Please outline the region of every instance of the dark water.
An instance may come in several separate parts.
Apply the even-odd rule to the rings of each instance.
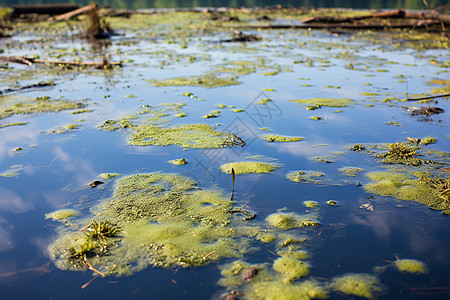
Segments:
[[[131,9],[146,8],[170,8],[193,7],[253,7],[257,6],[261,7],[279,4],[284,6],[303,7],[331,7],[354,8],[367,8],[371,9],[394,8],[419,9],[424,9],[428,7],[420,0],[401,0],[397,1],[389,0],[384,0],[378,1],[372,0],[368,1],[348,0],[304,0],[300,1],[282,0],[277,1],[249,0],[195,0],[191,1],[181,0],[145,0],[139,1],[111,0],[109,1],[96,1],[101,5],[109,5],[114,8],[127,8]],[[49,1],[21,0],[14,1],[2,0],[0,4],[6,6],[13,4],[59,3],[76,3],[82,5],[90,3],[90,1],[67,1],[53,0]],[[436,8],[447,3],[445,0],[428,0],[426,1],[430,8]]]
[[[368,180],[364,173],[354,177],[343,177],[337,169],[347,166],[358,166],[368,171],[385,170],[384,166],[370,156],[349,151],[347,147],[356,143],[375,143],[405,141],[406,136],[417,137],[434,136],[439,141],[428,148],[445,151],[450,149],[447,113],[426,118],[412,116],[402,108],[403,102],[383,103],[383,99],[393,96],[403,98],[406,91],[410,94],[429,92],[431,79],[448,79],[448,68],[431,64],[430,60],[449,61],[449,50],[431,50],[395,49],[381,41],[363,42],[350,36],[336,37],[321,31],[263,31],[263,42],[245,45],[207,43],[218,37],[198,35],[187,42],[187,48],[180,47],[181,43],[168,43],[164,36],[154,40],[139,36],[141,29],[114,38],[107,51],[114,60],[133,59],[121,69],[109,71],[47,71],[46,67],[11,65],[1,71],[2,88],[31,83],[50,78],[55,80],[55,86],[49,89],[26,91],[20,94],[33,98],[39,96],[63,97],[72,100],[85,99],[93,112],[73,116],[68,112],[11,116],[0,123],[29,122],[26,126],[15,126],[0,129],[0,172],[21,164],[20,174],[14,178],[0,177],[0,299],[116,299],[120,298],[153,299],[209,299],[225,289],[216,284],[220,277],[218,266],[233,260],[225,259],[203,267],[187,269],[148,268],[129,277],[96,278],[85,290],[80,287],[92,278],[91,272],[70,272],[57,269],[49,257],[47,247],[55,239],[58,223],[44,218],[44,214],[78,201],[87,202],[86,209],[111,195],[113,182],[106,184],[104,190],[86,188],[86,184],[103,172],[116,172],[125,175],[158,171],[185,174],[195,179],[202,188],[216,187],[230,193],[231,179],[218,169],[221,163],[240,160],[249,155],[262,155],[284,166],[270,174],[237,176],[235,200],[246,203],[259,214],[254,222],[263,222],[265,217],[281,208],[302,214],[306,211],[302,201],[313,200],[320,202],[318,213],[322,227],[306,230],[309,240],[305,248],[311,255],[311,277],[330,278],[348,273],[374,273],[373,268],[386,265],[398,258],[413,258],[426,262],[430,273],[423,275],[403,274],[390,268],[378,276],[386,289],[381,299],[446,299],[448,290],[432,290],[436,287],[447,287],[450,281],[449,236],[450,217],[420,204],[377,196],[371,199],[375,212],[359,208],[369,196],[358,183],[366,184]],[[106,132],[95,129],[101,122],[137,112],[142,105],[157,106],[167,102],[185,102],[187,117],[174,120],[171,124],[222,123],[218,128],[239,128],[248,145],[241,149],[225,149],[228,159],[219,156],[222,152],[207,156],[205,150],[191,149],[185,151],[179,147],[134,147],[126,143],[127,131]],[[208,89],[200,87],[153,87],[146,79],[197,75],[229,61],[254,60],[258,57],[266,58],[267,65],[276,64],[287,70],[273,76],[262,76],[263,70],[240,77],[241,85]],[[11,39],[1,41],[6,55],[39,54],[45,57],[57,49],[76,49],[92,60],[100,55],[88,43],[74,39],[40,40],[39,34],[23,31]],[[288,100],[313,97],[352,98],[357,102],[336,114],[337,109],[324,107],[317,111],[310,111]],[[332,180],[330,184],[307,184],[293,183],[284,177],[289,170],[321,170]],[[305,137],[304,141],[296,143],[269,143],[256,137],[260,127],[268,127],[276,134]],[[250,263],[273,262],[274,245],[258,243],[259,250],[244,257]],[[83,118],[80,130],[60,135],[46,135],[43,131],[71,123]],[[224,108],[219,118],[206,120],[201,117],[215,108],[219,102],[246,109],[238,114]],[[276,106],[262,114],[254,100],[270,97]],[[166,160],[183,157],[192,163],[179,167],[168,164]],[[320,163],[311,158],[322,155],[335,157],[335,163]],[[209,60],[187,62],[186,56],[206,55]],[[206,101],[180,96],[188,90]],[[447,99],[440,99],[438,105],[447,111],[450,107]],[[331,199],[338,200],[340,207],[331,207],[324,203]],[[313,59],[313,66],[292,62]],[[340,294],[330,293],[329,299],[342,299]],[[390,121],[401,122],[399,127],[385,125]],[[322,121],[309,120],[314,115],[322,116]],[[354,64],[359,70],[345,68],[348,63]],[[373,92],[377,95],[361,96],[361,92]],[[268,87],[277,91],[260,93]],[[338,56],[347,50],[352,56]],[[11,151],[20,146],[24,151]],[[400,73],[406,80],[398,80]],[[19,74],[15,82],[9,80]]]

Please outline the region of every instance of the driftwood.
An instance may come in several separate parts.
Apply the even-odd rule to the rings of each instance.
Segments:
[[[336,23],[353,22],[362,20],[366,19],[383,18],[394,18],[407,19],[430,20],[442,22],[446,25],[450,25],[450,15],[440,15],[437,11],[433,11],[417,12],[406,11],[402,9],[397,10],[387,11],[381,12],[377,12],[367,15],[358,16],[350,17],[312,17],[301,20],[300,19],[300,23]]]
[[[4,94],[9,93],[20,91],[27,89],[41,88],[44,87],[52,86],[55,84],[52,82],[40,82],[36,84],[31,84],[29,85],[16,87],[10,88],[5,89],[4,91],[0,92],[0,94]]]
[[[64,3],[59,4],[46,4],[24,5],[12,5],[13,11],[13,16],[24,14],[36,14],[57,15],[62,14],[78,9],[79,5],[72,3]]]
[[[49,18],[49,21],[66,21],[75,18],[75,17],[88,12],[92,10],[97,9],[97,5],[96,3],[92,3],[92,4],[85,6],[75,10],[69,12],[64,14]]]
[[[69,66],[82,66],[100,68],[107,68],[117,66],[122,66],[122,62],[110,62],[105,60],[101,62],[81,62],[71,61],[51,60],[47,60],[37,59],[33,57],[21,56],[0,56],[0,61],[17,63],[22,64],[28,65],[39,64],[58,65]]]

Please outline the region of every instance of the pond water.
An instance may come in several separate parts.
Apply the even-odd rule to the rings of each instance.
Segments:
[[[329,299],[350,298],[357,294],[355,285],[365,285],[359,276],[345,282],[351,291],[339,287],[339,277],[350,274],[364,274],[370,283],[360,295],[385,299],[445,299],[450,291],[449,216],[420,203],[374,192],[368,188],[375,182],[373,172],[383,172],[385,181],[392,174],[403,174],[417,180],[422,175],[447,179],[449,162],[448,97],[428,103],[400,100],[448,93],[449,63],[448,39],[411,32],[352,32],[337,36],[322,30],[275,30],[245,31],[262,37],[261,41],[245,43],[219,42],[230,37],[229,30],[221,28],[193,13],[154,16],[133,16],[129,19],[110,18],[109,23],[122,34],[108,41],[93,44],[73,36],[81,25],[18,25],[12,38],[0,40],[3,55],[37,55],[42,59],[101,61],[105,56],[112,61],[123,61],[123,67],[110,69],[66,69],[59,66],[2,64],[0,70],[1,86],[0,175],[0,299],[44,298],[63,299],[91,298],[184,299],[219,299],[226,291],[237,290],[250,299],[287,297],[292,288],[306,282],[322,288]],[[241,214],[229,214],[227,224],[234,234],[213,236],[219,229],[211,227],[212,238],[200,245],[207,249],[196,266],[175,262],[166,267],[153,266],[153,254],[130,257],[149,245],[142,240],[123,252],[108,248],[109,254],[84,252],[97,270],[108,275],[103,279],[79,258],[75,271],[64,268],[51,247],[68,234],[84,234],[91,219],[110,217],[122,227],[115,248],[125,248],[130,232],[144,228],[122,220],[120,214],[105,213],[99,205],[119,199],[120,184],[132,175],[156,172],[190,177],[201,190],[221,193],[227,202],[232,193],[232,176],[219,169],[223,164],[242,161],[271,163],[278,168],[267,174],[235,174],[233,204],[257,215],[243,222]],[[229,143],[226,148],[198,149],[196,139],[180,145],[171,144],[165,131],[140,140],[158,145],[137,146],[129,143],[139,126],[170,128],[185,124],[208,124]],[[385,163],[374,155],[388,151],[386,143],[403,142],[423,155],[416,157],[441,162],[412,166]],[[239,259],[258,268],[255,279],[246,281],[220,275],[224,266]],[[80,102],[80,107],[56,112],[33,112],[26,104],[56,101]],[[309,274],[287,276],[273,270],[281,257],[309,266]],[[424,274],[398,271],[394,263],[403,259],[415,259],[425,264]],[[278,226],[267,217],[277,213],[295,223],[305,215],[318,226]],[[61,220],[46,219],[44,215],[59,209],[74,209],[77,215]],[[215,240],[236,242],[238,251],[222,256]],[[193,232],[204,225],[195,222],[182,237],[187,250],[197,238]],[[266,134],[305,138],[294,142],[279,142],[262,138]],[[445,113],[428,115],[414,115],[409,111],[439,106]],[[294,182],[285,177],[293,170],[298,175],[320,172],[318,176]],[[147,186],[130,191],[130,197],[154,197],[169,187],[140,196]],[[164,266],[169,254],[157,252],[169,245],[156,243],[156,261]],[[40,82],[52,82],[53,86],[10,91],[6,90]],[[98,128],[107,120],[122,122],[112,132]],[[415,148],[415,140],[433,136],[437,142]],[[190,197],[200,190],[167,193],[168,197]],[[122,263],[128,274],[118,276],[118,269],[105,267]],[[282,252],[299,253],[307,253],[308,258],[294,259]],[[331,105],[312,106],[318,98],[331,99]],[[168,160],[186,158],[187,165],[172,165]],[[264,281],[272,285],[278,294],[265,293]],[[187,130],[172,139],[176,142],[196,130]],[[157,216],[145,226],[166,224]],[[120,177],[100,178],[101,173],[119,173]],[[87,187],[95,179],[105,183],[94,188]],[[349,167],[358,167],[352,176],[342,170]],[[362,144],[366,150],[352,151],[354,144]],[[155,207],[170,215],[173,207]],[[318,207],[307,207],[304,201],[315,201]],[[288,17],[277,16],[278,22],[291,22]],[[349,99],[348,103],[336,105],[338,99]],[[290,100],[309,99],[305,105]],[[235,134],[236,145],[231,146],[231,134]],[[222,215],[212,213],[210,222]],[[202,207],[216,206],[206,201]],[[327,204],[332,199],[338,206]]]

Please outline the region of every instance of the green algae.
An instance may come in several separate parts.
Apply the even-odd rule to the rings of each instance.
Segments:
[[[327,204],[331,206],[338,206],[338,203],[334,200],[329,200],[328,202],[327,200]]]
[[[426,264],[420,261],[413,259],[399,259],[394,262],[395,267],[400,271],[403,272],[417,274],[424,274],[427,272],[427,268]]]
[[[153,85],[157,87],[168,86],[198,86],[206,88],[212,88],[228,86],[237,85],[242,84],[238,80],[237,82],[236,77],[220,77],[213,74],[206,74],[201,76],[185,77],[180,77],[167,79],[157,80],[149,80]]]
[[[322,117],[318,116],[312,116],[310,117],[309,118],[309,119],[314,120],[322,120]]]
[[[383,196],[392,196],[399,199],[418,202],[427,205],[432,209],[437,210],[441,210],[445,214],[450,214],[450,204],[448,188],[450,187],[450,179],[437,179],[423,176],[414,180],[410,174],[386,172],[374,172],[366,174],[373,182],[365,185],[364,188],[367,192]]]
[[[23,126],[29,124],[25,122],[16,122],[16,123],[0,124],[0,128],[4,128],[14,126]]]
[[[174,165],[184,165],[188,163],[186,159],[182,158],[179,159],[169,160],[169,164],[170,163]]]
[[[268,135],[258,136],[262,139],[266,140],[270,142],[295,142],[300,141],[304,139],[303,137],[294,137],[275,135],[272,134]]]
[[[231,170],[234,169],[235,174],[261,173],[271,173],[271,172],[279,167],[273,164],[262,162],[236,162],[234,163],[230,163],[222,165],[220,168],[223,172],[231,174]]]
[[[80,109],[82,110],[77,110],[70,113],[71,114],[80,114],[84,113],[93,112],[93,110],[89,109]]]
[[[305,201],[303,202],[304,206],[308,207],[309,208],[315,208],[319,206],[319,203],[317,201],[313,201],[309,200],[310,201]]]
[[[78,109],[84,107],[84,103],[74,102],[62,99],[58,100],[53,100],[49,98],[43,97],[39,97],[34,99],[26,97],[9,95],[10,96],[3,96],[0,100],[0,119],[1,119],[17,114],[28,114],[37,113],[54,112],[58,112],[66,110]]]
[[[68,218],[76,215],[80,213],[79,212],[75,210],[71,209],[63,209],[61,210],[57,210],[50,213],[45,214],[45,218],[48,219],[59,220]]]
[[[331,107],[345,107],[355,102],[351,99],[347,98],[334,99],[330,98],[311,98],[307,99],[302,99],[290,100],[291,102],[300,103],[298,104],[317,105]]]
[[[114,178],[119,177],[122,175],[118,173],[101,173],[99,176],[99,177],[104,179],[107,180]]]
[[[107,220],[120,229],[120,234],[107,239],[103,251],[99,251],[98,247],[76,228],[72,230],[62,230],[59,238],[48,248],[57,268],[78,271],[87,269],[74,255],[74,251],[87,255],[91,264],[107,275],[128,275],[149,265],[164,267],[179,266],[187,267],[198,266],[226,257],[240,257],[248,244],[238,238],[243,234],[235,229],[231,225],[233,203],[216,190],[201,190],[195,187],[195,182],[181,175],[157,173],[130,175],[118,179],[112,197],[105,200],[91,210],[92,219]],[[82,219],[77,223],[80,227],[84,226],[86,220]]]
[[[266,105],[268,103],[273,101],[273,100],[268,98],[265,98],[261,99],[257,102],[254,104],[262,105]]]
[[[426,138],[422,138],[420,142],[421,145],[426,145],[433,144],[437,142],[437,139],[433,137],[424,137]]]
[[[277,252],[277,254],[283,257],[286,257],[295,259],[300,260],[304,260],[309,258],[309,253],[303,250],[295,250],[291,248],[287,249],[289,250],[281,250]]]
[[[259,281],[251,284],[246,291],[246,299],[253,300],[260,300],[264,299],[269,300],[292,300],[297,299],[301,300],[318,299],[323,299],[327,298],[327,290],[316,281],[310,280],[292,284],[286,283],[282,281],[271,279],[273,280]]]
[[[363,172],[365,172],[365,170],[361,168],[357,167],[344,167],[337,170],[341,171],[340,172],[348,176],[356,176],[356,174]]]
[[[286,178],[294,182],[303,183],[320,183],[324,182],[324,180],[325,174],[321,172],[316,171],[304,170],[301,170],[297,171],[293,171],[289,172],[286,176]]]
[[[289,282],[309,275],[310,271],[309,265],[303,261],[288,257],[280,257],[275,260],[273,264],[273,268],[275,271],[285,275],[286,277],[286,281]]]
[[[269,243],[275,240],[276,239],[275,235],[267,233],[261,233],[257,235],[257,240],[258,240],[264,243]]]
[[[79,128],[79,125],[75,124],[69,124],[61,127],[57,127],[53,129],[48,130],[46,133],[50,135],[61,134],[72,132]]]
[[[403,164],[407,165],[418,166],[425,162],[421,159],[416,157],[420,154],[417,153],[418,148],[416,146],[408,145],[403,142],[399,142],[395,143],[388,143],[387,146],[388,151],[384,153],[380,153],[374,157],[383,158],[382,162],[386,164]]]
[[[377,294],[382,292],[384,288],[376,277],[372,275],[368,274],[349,274],[339,277],[335,278],[330,285],[332,289],[336,291],[341,292],[347,295],[352,295],[366,298],[370,299],[374,298]]]
[[[309,227],[316,227],[321,225],[316,221],[311,220],[312,216],[308,215],[302,216],[295,213],[273,213],[266,217],[266,221],[271,225],[275,227],[279,228],[283,230],[289,230],[294,228]]]
[[[151,145],[162,146],[175,145],[187,148],[219,148],[232,146],[232,142],[228,138],[228,134],[214,130],[212,126],[204,124],[198,124],[184,125],[172,128],[163,128],[146,124],[134,126],[133,128],[135,132],[131,136],[129,143],[136,146],[146,146]]]

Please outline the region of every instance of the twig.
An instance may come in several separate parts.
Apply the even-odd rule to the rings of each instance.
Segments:
[[[33,57],[22,56],[16,57],[18,56],[0,56],[0,60],[3,61],[16,63],[25,64],[30,66],[34,64],[62,65],[67,66],[83,66],[100,68],[116,66],[122,66],[122,62],[111,62],[107,61],[97,62],[81,62],[71,61],[51,60],[47,60],[37,59]]]
[[[89,269],[98,274],[104,278],[105,276],[104,274],[93,267],[87,259],[86,255],[85,257],[84,255],[84,261],[88,267]]]
[[[215,250],[207,254],[203,257],[203,260],[206,260],[206,258],[216,252]]]
[[[418,98],[408,98],[404,100],[406,101],[412,101],[427,100],[431,99],[438,98],[450,97],[450,92],[449,94],[445,94],[430,96]]]
[[[81,289],[84,289],[89,285],[97,278],[99,277],[97,276],[96,276],[92,278],[87,282],[81,286]]]

